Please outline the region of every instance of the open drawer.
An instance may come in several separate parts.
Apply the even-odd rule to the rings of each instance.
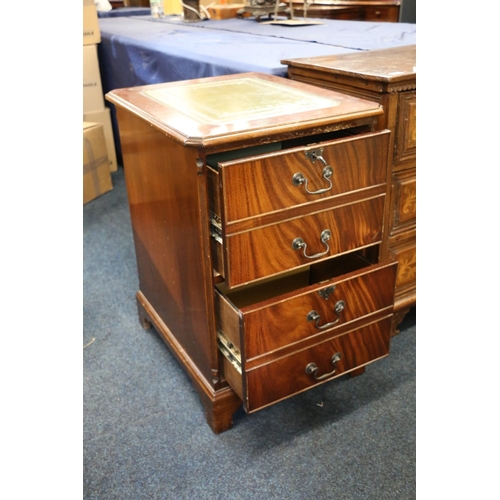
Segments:
[[[208,173],[212,178],[212,210],[224,222],[226,234],[234,232],[232,226],[241,221],[303,205],[341,196],[349,193],[362,191],[387,182],[387,154],[390,134],[389,129],[377,132],[373,132],[349,136],[347,131],[342,131],[342,136],[332,140],[314,141],[313,137],[307,137],[308,144],[301,146],[295,146],[296,142],[280,142],[254,148],[208,156],[207,163],[212,167]],[[226,159],[240,156],[240,153],[243,157],[230,160]],[[254,154],[258,151],[265,151],[265,154]]]
[[[225,278],[226,285],[231,288],[247,284],[317,262],[360,249],[380,244],[382,236],[382,223],[384,212],[385,192],[380,192],[376,196],[333,208],[278,222],[228,236],[224,239],[213,243],[215,255],[215,270]]]
[[[344,136],[301,145],[285,141],[268,145],[265,154],[255,154],[255,148],[250,151],[234,151],[207,157],[211,219],[212,251],[215,271],[222,275],[228,288],[237,287],[339,255],[380,243],[387,182],[387,152],[389,140],[389,130],[348,136],[344,130]],[[242,158],[227,160],[240,154]]]
[[[279,279],[233,291],[221,284],[216,288],[215,297],[219,348],[223,355],[224,377],[243,401],[246,411],[252,412],[345,373],[361,367],[388,354],[394,298],[394,291],[397,263],[372,264],[359,254],[353,253],[290,273]]]

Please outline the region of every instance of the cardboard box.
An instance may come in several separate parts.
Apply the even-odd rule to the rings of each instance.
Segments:
[[[183,8],[180,0],[163,0],[164,12],[167,15],[182,14],[183,12]]]
[[[113,187],[109,166],[103,128],[99,123],[83,122],[83,204],[87,203],[107,192],[111,191]]]
[[[83,46],[83,113],[102,111],[105,109],[105,104],[100,73],[97,51],[97,45],[87,45]]]
[[[239,10],[243,11],[245,4],[241,3],[242,4],[223,4],[221,5],[213,4],[209,7],[207,7],[211,19],[216,20],[220,20],[233,18],[237,18]]]
[[[97,123],[101,124],[103,127],[109,163],[109,168],[111,172],[117,171],[118,168],[116,150],[111,119],[111,113],[109,108],[106,108],[102,111],[83,114],[83,121]]]
[[[96,6],[95,5],[94,0],[83,0],[83,45],[96,44],[101,42],[101,37]]]

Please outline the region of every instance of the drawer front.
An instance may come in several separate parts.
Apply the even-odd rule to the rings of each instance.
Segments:
[[[391,312],[394,301],[394,291],[397,262],[381,265],[377,264],[356,272],[347,277],[335,278],[317,285],[313,286],[287,297],[279,297],[273,301],[241,309],[241,313],[243,320],[244,350],[247,367],[258,362],[257,358],[267,353],[271,353],[304,340],[313,338],[333,329],[338,329],[354,321],[384,309]]]
[[[246,380],[243,385],[246,389],[246,408],[249,413],[316,386],[385,356],[389,353],[391,321],[392,315],[378,321],[287,356],[245,372]],[[331,360],[338,353],[340,358],[334,365]],[[314,363],[313,367],[309,366]]]
[[[397,295],[409,289],[415,290],[416,284],[416,238],[409,238],[409,239],[397,241],[393,243],[390,240],[390,245],[391,253],[394,255],[398,262],[398,271],[396,277],[396,293]]]
[[[398,122],[396,136],[396,154],[395,163],[396,165],[416,158],[416,91],[410,91],[408,92],[401,92],[399,96],[398,115]]]
[[[227,236],[223,242],[218,244],[218,248],[225,248],[226,253],[224,271],[225,282],[230,288],[255,281],[262,278],[333,257],[337,255],[380,243],[385,194],[373,198],[328,210],[243,232]]]
[[[393,173],[392,215],[391,234],[394,234],[399,231],[407,229],[416,225],[416,191],[417,187],[416,178],[416,169],[407,170]]]
[[[394,7],[390,6],[377,5],[375,6],[364,6],[364,21],[392,22],[398,22],[399,14],[399,7],[397,6]]]
[[[389,137],[389,131],[373,133],[284,151],[219,164],[222,207],[222,214],[218,214],[227,226],[233,222],[298,206],[330,198],[387,182],[387,156]]]

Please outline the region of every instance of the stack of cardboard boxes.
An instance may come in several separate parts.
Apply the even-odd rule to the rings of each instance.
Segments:
[[[97,12],[94,0],[83,0],[83,204],[87,203],[112,189],[111,172],[116,171],[117,167],[116,153],[111,122],[110,110],[105,105],[98,60],[97,45],[101,40]]]

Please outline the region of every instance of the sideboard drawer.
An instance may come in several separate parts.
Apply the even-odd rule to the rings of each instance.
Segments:
[[[391,236],[412,227],[416,227],[416,218],[417,214],[416,205],[416,192],[417,188],[416,177],[416,169],[412,168],[404,171],[398,171],[393,174],[392,195],[393,200],[392,204]]]
[[[391,252],[398,262],[398,270],[396,280],[397,294],[406,289],[415,290],[416,286],[416,239],[414,235],[400,240],[397,239],[391,240]]]
[[[215,305],[220,349],[225,355],[225,377],[247,405],[247,411],[254,410],[315,385],[318,381],[312,376],[304,376],[305,365],[296,371],[306,353],[321,361],[320,368],[329,362],[325,360],[330,349],[341,352],[342,360],[335,375],[357,368],[387,354],[393,308],[397,262],[373,264],[355,253],[326,262],[319,271],[313,266],[261,285],[250,286],[242,290],[232,291],[220,284],[215,294]],[[270,374],[281,388],[277,394],[274,385],[265,380]],[[389,317],[389,322],[378,321]],[[332,341],[335,336],[341,340]]]
[[[405,161],[415,160],[416,156],[416,91],[400,92],[398,105],[399,111],[395,143],[396,145],[396,151],[395,164],[397,165]]]
[[[372,6],[366,5],[364,8],[364,14],[363,21],[380,22],[398,22],[399,14],[399,6],[390,6],[378,5]]]
[[[213,249],[216,255],[213,261],[217,271],[224,277],[226,285],[230,288],[250,283],[254,281],[346,253],[380,243],[385,200],[385,189],[383,185],[380,194],[370,198],[314,213],[243,231],[223,237],[214,234]]]
[[[388,148],[390,131],[386,131],[364,134],[290,149],[226,162],[217,162],[217,154],[207,161],[217,169],[211,175],[220,176],[211,184],[218,187],[214,189],[213,196],[219,199],[213,203],[221,212],[217,214],[226,226],[225,233],[231,233],[231,223],[291,208],[379,185],[385,184],[387,179],[387,167],[386,152]]]

